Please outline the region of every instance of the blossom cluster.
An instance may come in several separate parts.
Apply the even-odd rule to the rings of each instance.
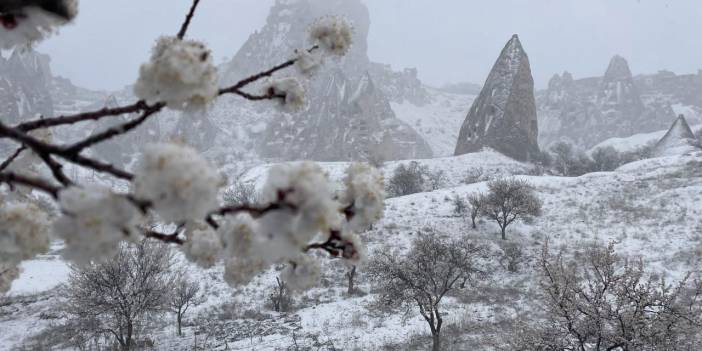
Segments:
[[[78,4],[77,0],[50,0],[52,1],[30,2],[14,1],[7,4],[0,4],[0,49],[11,49],[15,47],[29,44],[40,41],[55,33],[59,27],[69,22],[76,16],[77,12]]]
[[[150,103],[164,102],[171,108],[180,110],[205,106],[216,98],[218,94],[218,83],[217,72],[211,53],[203,43],[193,40],[182,40],[176,37],[161,37],[154,48],[149,62],[141,66],[138,79],[134,87],[134,92],[137,97]]]
[[[22,261],[47,251],[49,247],[49,224],[47,215],[35,205],[26,203],[0,203],[0,294],[10,289],[11,282],[18,276],[19,272],[18,264]]]
[[[246,212],[225,218],[222,224],[216,231],[210,228],[188,231],[187,257],[205,267],[210,266],[220,257],[225,261],[225,280],[233,285],[245,284],[272,264],[285,263],[287,267],[280,276],[293,291],[313,287],[319,278],[319,263],[307,253],[313,244],[322,244],[332,239],[332,234],[341,236],[338,244],[343,246],[339,255],[355,263],[363,257],[364,247],[357,233],[382,216],[384,196],[382,177],[378,170],[366,165],[351,165],[347,174],[345,195],[341,200],[334,193],[332,185],[324,171],[316,164],[309,161],[273,166],[262,191],[262,208],[270,209],[256,218]]]

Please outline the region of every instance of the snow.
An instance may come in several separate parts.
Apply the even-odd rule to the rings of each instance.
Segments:
[[[407,101],[390,103],[392,108],[398,118],[412,127],[430,146],[434,155],[438,157],[450,156],[454,154],[459,132],[467,112],[475,99],[476,95],[464,95],[441,92],[437,90],[428,89],[432,99],[431,103],[421,106],[417,106]]]
[[[647,145],[653,144],[659,141],[667,133],[667,129],[649,133],[642,133],[623,138],[610,138],[598,144],[591,149],[590,152],[600,147],[605,147],[610,146],[621,152],[630,152],[635,151]],[[702,129],[702,123],[691,127],[694,130],[698,130]]]
[[[613,172],[592,173],[579,177],[527,176],[528,165],[511,160],[493,151],[488,150],[478,153],[428,160],[415,160],[435,171],[443,169],[448,179],[446,188],[385,200],[385,217],[364,235],[370,257],[378,250],[394,249],[407,250],[418,231],[435,231],[469,237],[494,248],[501,243],[498,226],[486,220],[480,220],[478,230],[471,229],[467,219],[453,215],[452,198],[486,190],[486,182],[464,184],[464,172],[477,168],[507,170],[534,185],[535,191],[543,202],[543,215],[532,222],[515,224],[507,229],[508,241],[520,243],[528,252],[537,253],[546,238],[551,241],[551,248],[574,247],[593,240],[617,241],[616,249],[621,253],[641,256],[656,270],[673,278],[679,277],[689,267],[685,260],[702,241],[700,235],[702,212],[698,205],[702,198],[702,154],[680,155],[644,160],[625,165]],[[258,323],[269,331],[258,337],[237,337],[227,341],[229,350],[277,350],[292,344],[291,330],[295,330],[300,344],[306,344],[305,335],[318,334],[321,341],[330,341],[339,349],[377,349],[389,344],[402,344],[414,336],[427,334],[426,324],[413,309],[405,316],[401,313],[386,315],[371,312],[368,307],[376,295],[367,281],[358,286],[369,295],[348,297],[344,294],[344,281],[339,272],[338,262],[322,260],[322,277],[331,286],[315,288],[295,298],[300,304],[296,311],[286,314],[273,313],[261,321],[241,321],[246,324]],[[196,314],[236,300],[252,311],[266,311],[267,294],[279,271],[271,269],[253,278],[250,285],[230,288],[223,279],[223,266],[219,264],[209,269],[194,269],[195,278],[207,286],[209,301],[192,312]],[[475,322],[487,323],[510,317],[515,311],[530,307],[523,295],[518,295],[506,303],[466,302],[449,299],[442,303],[447,325]],[[45,281],[30,273],[34,262],[13,286],[13,291],[47,290],[65,279],[66,266],[58,261],[46,275],[53,279]],[[533,288],[535,271],[528,267],[516,274],[499,273],[486,282],[490,287],[515,281],[522,282],[519,291]],[[157,338],[159,350],[184,350],[193,345],[194,328],[188,327],[184,339],[176,338],[168,328]],[[22,327],[43,328],[36,317],[27,316],[10,321],[0,319],[0,327],[17,337]],[[322,167],[332,180],[344,178],[347,163],[322,163]],[[254,183],[274,165],[263,165],[244,173],[244,178]],[[401,162],[392,162],[382,169],[386,173]],[[6,337],[0,336],[0,344],[13,345]],[[30,308],[47,309],[40,302]],[[224,343],[218,343],[217,350],[225,349]]]

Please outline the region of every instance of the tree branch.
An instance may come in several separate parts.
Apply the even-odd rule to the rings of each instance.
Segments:
[[[57,200],[60,188],[51,184],[44,180],[37,178],[30,177],[21,175],[13,172],[4,172],[0,174],[0,183],[6,183],[11,186],[16,185],[21,185],[40,190],[50,195]]]
[[[26,145],[23,144],[7,159],[1,164],[0,165],[0,172],[6,169],[15,160],[19,157],[24,150],[26,150]]]
[[[185,20],[182,25],[177,35],[178,39],[182,40],[185,36],[193,17],[198,5],[199,5],[200,0],[194,0],[189,12],[186,16]]]

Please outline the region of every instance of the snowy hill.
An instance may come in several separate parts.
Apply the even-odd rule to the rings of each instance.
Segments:
[[[552,247],[568,248],[569,252],[592,240],[617,241],[617,251],[643,256],[659,273],[678,278],[693,259],[699,259],[694,250],[701,246],[702,212],[698,205],[702,198],[702,154],[664,157],[635,162],[608,173],[593,173],[575,178],[544,176],[519,176],[533,184],[544,205],[544,215],[529,223],[518,224],[508,229],[508,241],[520,244],[532,258],[548,237]],[[281,350],[293,344],[293,334],[300,345],[331,344],[340,349],[378,349],[389,344],[404,350],[409,341],[427,333],[425,323],[416,313],[388,315],[374,310],[371,305],[376,292],[360,270],[360,287],[367,295],[345,296],[345,282],[340,277],[346,268],[333,261],[325,263],[323,285],[296,298],[296,310],[283,314],[271,312],[266,298],[277,274],[274,269],[260,276],[245,288],[231,289],[222,279],[222,266],[206,270],[192,268],[210,299],[193,312],[184,338],[176,338],[169,327],[157,332],[157,350],[188,350],[198,339],[201,346],[215,350]],[[485,182],[466,184],[464,174],[475,168],[504,171],[504,174],[525,174],[529,167],[491,151],[460,156],[416,161],[434,170],[443,170],[449,179],[444,189],[386,200],[386,217],[372,230],[364,234],[371,257],[376,250],[406,250],[417,233],[443,233],[457,237],[466,237],[488,246],[494,256],[500,254],[499,228],[493,223],[481,219],[477,230],[470,229],[467,218],[455,216],[452,198],[486,190]],[[536,308],[529,303],[534,283],[535,267],[528,263],[519,273],[509,273],[498,268],[489,279],[448,299],[445,305],[447,329],[458,332],[452,341],[482,349],[488,348],[471,343],[475,334],[499,336],[501,325]],[[0,350],[8,350],[19,342],[16,337],[30,329],[38,333],[52,322],[40,316],[52,316],[56,299],[54,285],[65,278],[65,265],[56,262],[55,253],[24,264],[27,270],[13,286],[12,298],[0,307],[0,329],[8,332],[0,334]],[[243,178],[251,182],[260,182],[270,165],[253,168]],[[342,176],[346,163],[326,163],[322,165],[334,179]],[[34,265],[43,265],[43,273],[53,277],[47,280],[32,273]],[[387,175],[399,162],[385,164],[384,170]],[[39,291],[39,295],[21,297],[16,294]]]

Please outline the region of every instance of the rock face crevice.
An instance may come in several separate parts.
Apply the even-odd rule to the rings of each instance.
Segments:
[[[492,69],[478,97],[474,102],[461,128],[455,152],[456,155],[479,151],[485,147],[490,147],[508,156],[521,161],[528,161],[534,158],[539,151],[538,142],[538,125],[534,92],[534,84],[528,57],[517,35],[514,35],[506,45]]]

